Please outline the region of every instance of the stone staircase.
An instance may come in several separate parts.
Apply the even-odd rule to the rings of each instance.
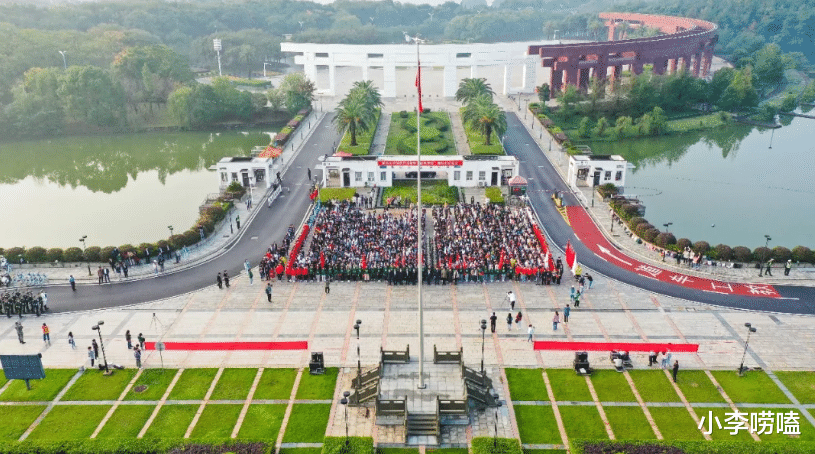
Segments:
[[[405,423],[406,431],[406,444],[433,445],[438,445],[438,438],[440,435],[440,425],[438,413],[408,413]]]

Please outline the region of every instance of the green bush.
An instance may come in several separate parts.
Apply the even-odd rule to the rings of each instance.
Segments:
[[[635,229],[639,224],[643,223],[647,223],[646,219],[642,217],[633,217],[628,221],[628,225],[630,229]]]
[[[238,454],[270,454],[274,452],[274,440],[251,442],[241,442],[233,440],[214,440],[198,441],[162,439],[96,438],[98,439],[70,440],[56,442],[48,441],[27,440],[22,442],[0,442],[0,454],[102,454],[175,454],[196,453],[219,454],[233,453]]]
[[[64,251],[63,256],[63,260],[66,262],[79,262],[83,260],[83,253],[81,248],[77,247],[70,247]]]
[[[125,244],[120,246],[119,245],[119,250],[122,255],[122,256],[126,256],[128,253],[133,252],[137,252],[135,247],[131,244]]]
[[[196,228],[188,230],[182,234],[182,244],[185,246],[191,246],[197,243],[200,239],[200,235]]]
[[[785,262],[791,259],[792,255],[791,251],[787,248],[782,246],[776,246],[772,251],[772,257],[777,261],[781,262]]]
[[[755,260],[761,260],[759,261],[767,260],[772,257],[772,250],[766,247],[761,246],[754,249],[752,254]]]
[[[690,454],[802,454],[815,452],[815,442],[800,441],[790,442],[773,442],[763,441],[759,443],[739,441],[629,441],[586,440],[570,439],[571,454],[616,453],[636,454],[665,453]]]
[[[319,191],[319,198],[323,203],[327,202],[331,200],[350,200],[356,192],[356,188],[324,188]]]
[[[654,226],[647,222],[642,223],[638,224],[634,230],[637,235],[641,237],[644,237],[646,232],[649,230],[654,228]]]
[[[477,437],[472,439],[472,454],[523,454],[523,453],[519,440],[512,438]]]
[[[26,251],[24,247],[13,247],[5,250],[5,257],[11,262],[15,263],[19,263],[19,257],[21,256],[25,257],[25,253]]]
[[[646,230],[643,235],[643,239],[648,242],[653,243],[655,238],[660,234],[659,230],[655,228],[651,228],[647,230]]]
[[[49,262],[58,262],[63,261],[63,248],[50,248],[46,253],[46,260]]]
[[[710,244],[708,242],[704,241],[698,241],[694,243],[692,248],[694,252],[698,253],[699,254],[707,254],[710,248]]]
[[[736,261],[743,262],[750,262],[752,259],[752,254],[750,249],[746,247],[742,246],[737,246],[733,248],[733,254]]]
[[[692,243],[689,239],[685,238],[681,238],[677,240],[676,244],[680,251],[682,251],[687,247],[691,247]]]
[[[500,188],[495,186],[490,186],[485,189],[485,196],[489,199],[490,203],[500,204],[504,204],[505,200],[504,199],[503,194]]]
[[[404,118],[408,118],[409,115],[407,111],[404,110],[399,112],[399,117]]]
[[[375,449],[373,445],[373,439],[370,437],[348,437],[348,440],[344,437],[324,437],[321,454],[375,454]],[[348,442],[346,447],[346,441]]]
[[[676,243],[676,238],[672,233],[668,232],[660,232],[653,241],[657,245],[663,247],[667,247]]]
[[[41,263],[46,261],[46,255],[47,251],[42,247],[36,246],[30,248],[26,250],[25,254],[25,258],[27,262],[32,263]]]
[[[101,248],[97,246],[92,246],[86,248],[83,254],[85,261],[90,262],[100,262],[100,256]]]
[[[813,256],[812,252],[809,248],[802,246],[797,246],[791,250],[792,255],[792,259],[798,262],[804,262],[811,263],[813,260]]]
[[[728,261],[733,259],[734,255],[733,249],[730,246],[722,244],[718,244],[714,249],[717,260],[723,260]]]
[[[112,246],[109,246],[102,248],[100,252],[100,261],[104,262],[108,262],[112,256],[113,254],[114,247]]]

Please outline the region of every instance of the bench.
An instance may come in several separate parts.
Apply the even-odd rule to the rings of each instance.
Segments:
[[[463,359],[463,347],[456,351],[438,351],[436,346],[434,343],[434,364],[461,364]]]
[[[408,344],[405,351],[389,350],[385,350],[380,346],[381,354],[381,363],[410,363],[409,348]]]

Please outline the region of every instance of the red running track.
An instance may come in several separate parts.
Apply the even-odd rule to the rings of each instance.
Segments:
[[[575,234],[582,243],[600,257],[617,266],[645,277],[672,284],[699,290],[731,295],[780,298],[780,296],[773,286],[766,284],[734,283],[708,279],[677,273],[637,261],[622,253],[609,243],[594,223],[584,208],[577,206],[568,206],[567,211],[568,218]]]
[[[619,351],[640,352],[662,352],[667,351],[685,353],[694,353],[698,351],[699,344],[648,343],[603,342],[581,342],[559,341],[535,341],[533,345],[534,350],[575,351],[610,351],[615,350]]]
[[[293,341],[291,342],[164,342],[165,350],[186,350],[209,351],[250,350],[304,350],[308,349],[308,341]],[[155,350],[155,342],[145,342],[145,350]]]

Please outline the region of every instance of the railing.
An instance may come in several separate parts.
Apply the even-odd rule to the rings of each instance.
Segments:
[[[470,383],[481,388],[488,390],[492,387],[492,381],[487,377],[486,373],[482,373],[469,368],[462,364],[461,369],[462,373],[462,377],[466,384]]]
[[[375,368],[363,373],[361,376],[355,377],[352,380],[352,386],[355,388],[361,388],[367,386],[372,382],[380,379],[382,370],[380,366],[375,367]]]
[[[398,362],[409,363],[410,359],[409,352],[409,344],[404,351],[390,350],[386,351],[380,347],[381,355],[381,363]]]
[[[442,399],[437,396],[437,413],[439,416],[444,415],[468,415],[468,404],[466,399],[464,400]]]
[[[434,343],[434,364],[447,363],[462,364],[463,356],[463,347],[456,351],[438,351],[436,346]]]
[[[354,393],[349,398],[349,405],[354,406],[359,406],[368,401],[377,397],[379,393],[378,381],[377,383],[371,386],[364,388],[360,389],[356,389]]]
[[[382,399],[376,398],[376,416],[403,416],[407,421],[407,410],[406,399]]]

